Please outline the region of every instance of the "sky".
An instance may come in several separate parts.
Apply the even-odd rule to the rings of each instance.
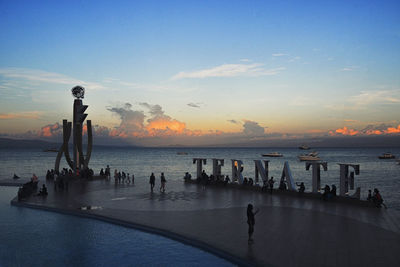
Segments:
[[[95,138],[105,143],[123,141],[130,144],[151,146],[172,145],[250,144],[255,141],[275,140],[346,136],[391,136],[400,134],[400,1],[149,1],[0,1],[0,137],[61,140],[63,119],[71,120],[73,99],[70,88],[79,84],[86,89],[84,103],[90,106],[86,111],[95,128]]]

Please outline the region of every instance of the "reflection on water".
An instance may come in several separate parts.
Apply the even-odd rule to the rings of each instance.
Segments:
[[[229,262],[203,251],[166,238],[132,229],[106,223],[99,221],[26,208],[15,207],[10,205],[10,201],[16,194],[17,188],[0,186],[0,266],[152,266],[156,265],[163,266],[233,266]]]

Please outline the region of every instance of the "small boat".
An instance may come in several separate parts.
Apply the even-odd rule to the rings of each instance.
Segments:
[[[277,152],[270,152],[272,153],[262,154],[263,157],[283,157],[283,155]]]
[[[317,161],[321,160],[318,156],[318,152],[314,152],[316,151],[312,152],[311,152],[307,154],[299,155],[298,157],[300,161]]]
[[[188,155],[188,153],[186,152],[177,152],[178,155]]]
[[[299,145],[299,149],[304,150],[308,150],[311,148],[305,145],[301,145],[300,147]]]
[[[394,159],[395,157],[394,155],[389,152],[387,152],[382,155],[377,158],[381,159]]]
[[[43,150],[43,152],[58,152],[59,150],[55,148],[51,148]]]

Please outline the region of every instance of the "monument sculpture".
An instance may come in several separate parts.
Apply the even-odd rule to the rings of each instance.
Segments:
[[[84,112],[88,107],[88,105],[83,105],[82,100],[84,97],[85,89],[81,86],[74,86],[71,91],[74,97],[73,112],[73,122],[69,122],[64,119],[63,122],[63,143],[59,150],[56,158],[55,167],[55,171],[58,172],[61,158],[64,153],[66,160],[72,170],[74,171],[75,175],[79,174],[81,170],[88,169],[88,166],[91,154],[93,141],[92,134],[92,129],[91,120],[87,120],[87,134],[88,138],[87,151],[86,156],[84,156],[83,151],[82,139],[83,131],[83,124],[87,116]],[[69,140],[71,135],[71,131],[73,138],[73,158],[72,161],[69,152]]]

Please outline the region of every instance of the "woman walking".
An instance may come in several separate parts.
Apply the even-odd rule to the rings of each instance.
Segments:
[[[161,178],[160,176],[161,182],[160,192],[163,191],[161,192],[165,192],[165,186],[166,180],[164,174],[165,173],[161,173]]]
[[[254,231],[255,219],[255,215],[259,212],[258,208],[253,214],[253,206],[252,204],[248,204],[247,211],[247,222],[249,227],[248,230],[248,242],[249,244],[253,242],[252,236]]]

